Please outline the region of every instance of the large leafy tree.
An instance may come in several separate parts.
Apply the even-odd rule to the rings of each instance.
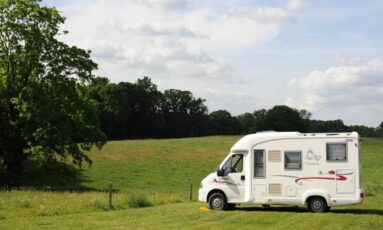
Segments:
[[[60,34],[59,27],[65,20],[55,8],[41,7],[38,0],[0,0],[0,173],[3,172],[3,179],[0,183],[15,183],[23,161],[28,158],[40,160],[54,160],[70,157],[74,164],[80,165],[84,161],[92,163],[85,153],[94,146],[101,148],[105,141],[105,135],[99,130],[96,103],[87,96],[85,87],[93,78],[92,71],[98,67],[90,58],[90,52],[64,43],[57,39]]]

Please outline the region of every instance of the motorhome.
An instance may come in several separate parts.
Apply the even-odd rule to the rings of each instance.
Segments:
[[[234,208],[236,204],[258,204],[268,207],[272,205],[287,205],[302,206],[307,205],[312,212],[326,212],[333,206],[363,203],[364,197],[364,191],[361,180],[360,139],[358,133],[354,132],[344,133],[315,133],[281,132],[269,132],[260,132],[245,136],[235,143],[228,155],[219,166],[217,171],[207,176],[201,183],[199,191],[199,200],[208,203],[210,208],[216,210],[222,210]]]

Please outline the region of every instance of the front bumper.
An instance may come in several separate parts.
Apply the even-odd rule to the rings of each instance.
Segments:
[[[198,200],[202,202],[207,202],[207,194],[205,190],[201,188],[199,190]]]

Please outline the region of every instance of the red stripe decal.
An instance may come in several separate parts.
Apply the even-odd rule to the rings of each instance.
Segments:
[[[337,178],[331,177],[304,177],[295,179],[295,183],[297,183],[301,180],[311,179],[315,179],[330,180],[338,180],[343,181],[348,179],[346,177],[341,175],[336,175],[338,176]]]

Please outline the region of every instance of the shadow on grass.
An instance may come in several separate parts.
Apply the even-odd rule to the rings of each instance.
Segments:
[[[256,211],[273,212],[308,212],[308,209],[299,207],[272,207],[268,208],[258,207],[244,207],[238,206],[240,207],[237,207],[233,210],[242,211]]]
[[[19,178],[17,182],[17,186],[13,186],[9,189],[29,189],[47,191],[85,192],[92,191],[106,191],[108,188],[102,189],[98,189],[91,187],[85,186],[84,183],[89,182],[89,178],[84,174],[84,170],[78,167],[61,162],[46,162],[42,163],[31,161],[25,162],[24,170],[21,173]]]
[[[383,215],[383,209],[379,210],[381,209],[340,209],[338,210],[332,210],[331,213],[335,213],[350,214],[370,214],[379,215]]]
[[[257,207],[238,207],[233,210],[240,211],[254,211],[275,212],[289,212],[302,213],[307,212],[307,213],[311,212],[306,208],[300,207],[273,207],[269,208]],[[373,214],[374,215],[383,215],[383,209],[336,209],[334,210],[330,210],[330,211],[326,213],[352,214],[369,215]]]

